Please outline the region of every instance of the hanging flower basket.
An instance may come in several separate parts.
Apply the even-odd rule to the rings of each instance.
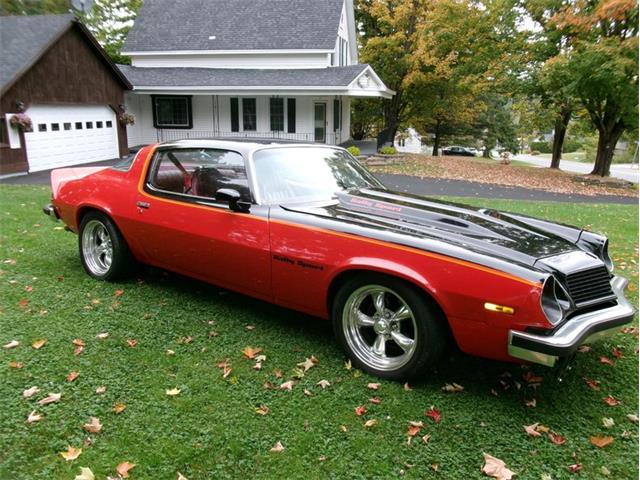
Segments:
[[[124,126],[130,125],[134,125],[135,123],[135,117],[134,115],[129,113],[123,112],[118,115],[118,119],[120,124]]]
[[[10,125],[15,129],[20,130],[26,133],[33,132],[32,121],[28,115],[24,113],[17,113],[10,118]]]

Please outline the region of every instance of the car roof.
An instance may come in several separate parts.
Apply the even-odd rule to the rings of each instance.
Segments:
[[[323,144],[311,143],[292,140],[269,138],[259,138],[245,137],[236,139],[209,137],[204,138],[196,138],[165,142],[159,144],[159,147],[194,148],[217,148],[237,151],[238,153],[247,154],[251,152],[266,147],[276,147],[280,146],[287,147],[297,146],[306,147],[325,147],[336,148],[335,146]]]

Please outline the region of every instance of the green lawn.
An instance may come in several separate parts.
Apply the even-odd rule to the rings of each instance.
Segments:
[[[95,282],[82,271],[76,248],[76,237],[44,217],[39,209],[50,197],[46,187],[0,187],[1,238],[0,269],[0,344],[19,340],[18,348],[0,350],[0,479],[72,479],[86,466],[100,479],[116,475],[115,467],[126,460],[135,463],[130,479],[175,479],[180,471],[187,479],[220,478],[397,478],[482,478],[483,451],[501,459],[523,479],[601,478],[638,479],[638,429],[626,416],[638,413],[638,338],[623,332],[579,355],[572,371],[559,383],[545,367],[532,369],[545,378],[536,390],[522,378],[527,370],[517,365],[483,360],[452,352],[437,370],[407,391],[403,385],[382,380],[377,392],[366,387],[377,379],[345,368],[345,359],[334,343],[328,323],[170,274],[150,270],[127,282],[116,284]],[[585,226],[610,235],[617,271],[631,279],[631,299],[638,301],[638,207],[625,206],[466,200]],[[263,387],[266,381],[277,386],[292,378],[296,364],[314,355],[319,360],[290,391]],[[564,445],[555,445],[546,436],[528,437],[522,427],[538,422],[566,438]],[[255,362],[242,357],[245,346],[261,347],[266,358],[260,371],[252,368]],[[588,442],[591,435],[612,435],[614,443],[600,450]],[[101,433],[89,434],[81,428],[94,415],[103,425]],[[424,421],[424,427],[408,446],[408,421]],[[67,462],[59,454],[69,446],[83,448],[79,459]],[[50,393],[62,393],[61,401],[41,407],[37,402]],[[440,388],[453,381],[465,387],[462,393],[445,393]],[[233,371],[225,380],[217,364],[227,358]],[[424,414],[432,405],[443,414],[438,424]],[[45,417],[31,425],[25,421],[33,409]],[[85,351],[75,356],[73,339],[83,339]],[[36,385],[41,391],[25,400],[21,392]],[[584,379],[600,380],[600,391],[590,390]],[[621,403],[610,407],[602,400],[611,394]],[[33,349],[30,344],[40,338],[48,341],[40,350]],[[580,475],[569,473],[570,464],[582,463]],[[278,440],[286,449],[278,454],[269,451]],[[600,355],[614,359],[615,367],[600,363]],[[366,413],[359,417],[353,409],[366,404]],[[119,402],[127,408],[117,415],[112,408]],[[262,417],[255,410],[263,404],[270,410]],[[323,390],[316,384],[325,378],[332,385]],[[65,380],[72,370],[80,374],[73,382]],[[615,424],[605,429],[602,418],[612,418]],[[168,396],[166,390],[178,387],[180,395]],[[367,429],[364,422],[375,419],[379,423]],[[612,348],[618,347],[623,356],[615,359]],[[94,393],[98,386],[106,386],[105,394]],[[420,438],[428,433],[432,437],[426,445]],[[109,332],[106,339],[95,338],[101,332]],[[380,404],[367,402],[379,396]],[[536,407],[524,404],[534,398]]]

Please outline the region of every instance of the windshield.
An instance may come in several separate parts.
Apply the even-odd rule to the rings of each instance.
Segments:
[[[258,151],[253,154],[256,181],[261,202],[267,204],[306,201],[331,200],[337,192],[355,189],[371,188],[384,189],[383,185],[348,153],[342,150],[324,147],[289,147],[285,148],[271,148]]]

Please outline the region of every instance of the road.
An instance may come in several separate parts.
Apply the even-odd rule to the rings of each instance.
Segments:
[[[638,164],[612,164],[610,173],[612,177],[623,179],[638,184],[639,182],[639,171]],[[593,167],[593,164],[575,161],[565,160],[561,160],[560,165],[560,169],[569,172],[584,174],[590,173]],[[549,167],[550,159],[540,157],[526,154],[518,154],[513,157],[514,160],[525,162],[538,167]]]

